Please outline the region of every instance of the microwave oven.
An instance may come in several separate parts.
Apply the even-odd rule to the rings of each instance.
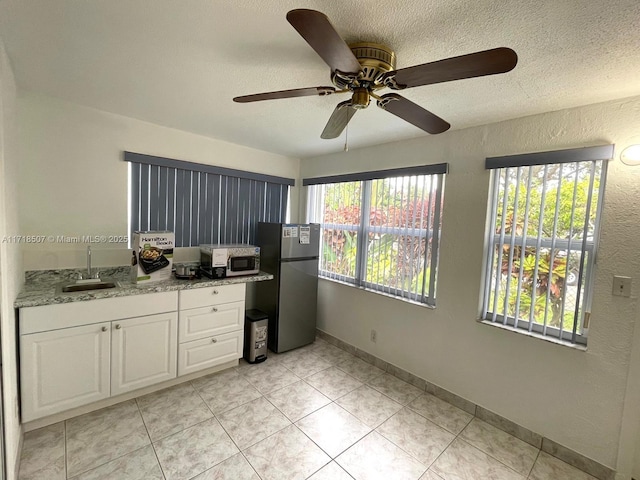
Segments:
[[[200,246],[200,266],[202,273],[211,278],[221,278],[237,276],[258,274],[260,267],[260,247],[252,245],[242,244],[206,244]]]

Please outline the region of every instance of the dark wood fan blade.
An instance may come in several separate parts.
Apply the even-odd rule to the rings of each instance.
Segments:
[[[316,95],[323,96],[334,93],[336,89],[332,87],[312,87],[308,88],[303,88],[270,92],[243,96],[233,98],[233,102],[244,103],[266,100],[289,98],[295,97],[312,96]]]
[[[288,12],[286,17],[289,22],[307,42],[330,67],[332,71],[338,70],[338,72],[356,74],[361,70],[360,64],[348,46],[339,35],[331,24],[327,16],[320,12],[307,9],[297,9]]]
[[[504,73],[513,69],[517,63],[517,54],[511,49],[502,47],[451,58],[388,72],[384,76],[384,81],[387,86],[394,89],[400,89],[432,84],[468,78]]]
[[[334,110],[325,127],[321,135],[321,139],[330,139],[337,138],[342,132],[357,110],[351,106],[351,99],[338,104]]]
[[[433,134],[438,134],[444,132],[450,128],[450,124],[439,117],[407,99],[395,93],[390,93],[382,96],[377,104],[381,108],[389,112],[427,132]]]

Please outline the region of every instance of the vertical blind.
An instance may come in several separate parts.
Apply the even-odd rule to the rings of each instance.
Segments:
[[[305,179],[303,185],[309,185],[308,219],[321,225],[322,239],[320,275],[326,278],[353,284],[374,291],[412,301],[435,305],[436,276],[441,219],[444,176],[448,168],[446,163],[416,167]]]
[[[486,159],[486,168],[493,170],[493,179],[489,228],[489,248],[486,267],[483,309],[483,319],[576,343],[586,343],[591,286],[606,173],[606,160],[614,155],[612,146],[606,146]]]
[[[130,231],[143,230],[167,230],[175,232],[175,244],[178,248],[210,243],[253,243],[258,222],[283,222],[286,216],[289,185],[293,185],[293,180],[279,177],[258,174],[163,158],[125,152],[125,160],[130,162]]]

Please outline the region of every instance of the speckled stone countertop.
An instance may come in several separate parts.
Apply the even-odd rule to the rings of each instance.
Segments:
[[[131,283],[129,276],[130,266],[101,269],[100,278],[104,280],[117,281],[118,288],[68,293],[62,293],[59,288],[63,284],[73,282],[80,269],[29,271],[25,273],[25,284],[22,290],[14,302],[14,307],[19,308],[58,304],[152,293],[172,291],[242,283],[258,282],[273,279],[273,275],[263,272],[254,275],[213,280],[205,277],[201,279],[185,280],[173,277],[169,280],[138,285]]]

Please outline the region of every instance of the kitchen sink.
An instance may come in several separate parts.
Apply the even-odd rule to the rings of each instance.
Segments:
[[[86,283],[76,283],[64,284],[60,286],[60,292],[65,293],[77,292],[98,290],[107,289],[117,288],[118,284],[113,281],[98,281],[100,282]]]

